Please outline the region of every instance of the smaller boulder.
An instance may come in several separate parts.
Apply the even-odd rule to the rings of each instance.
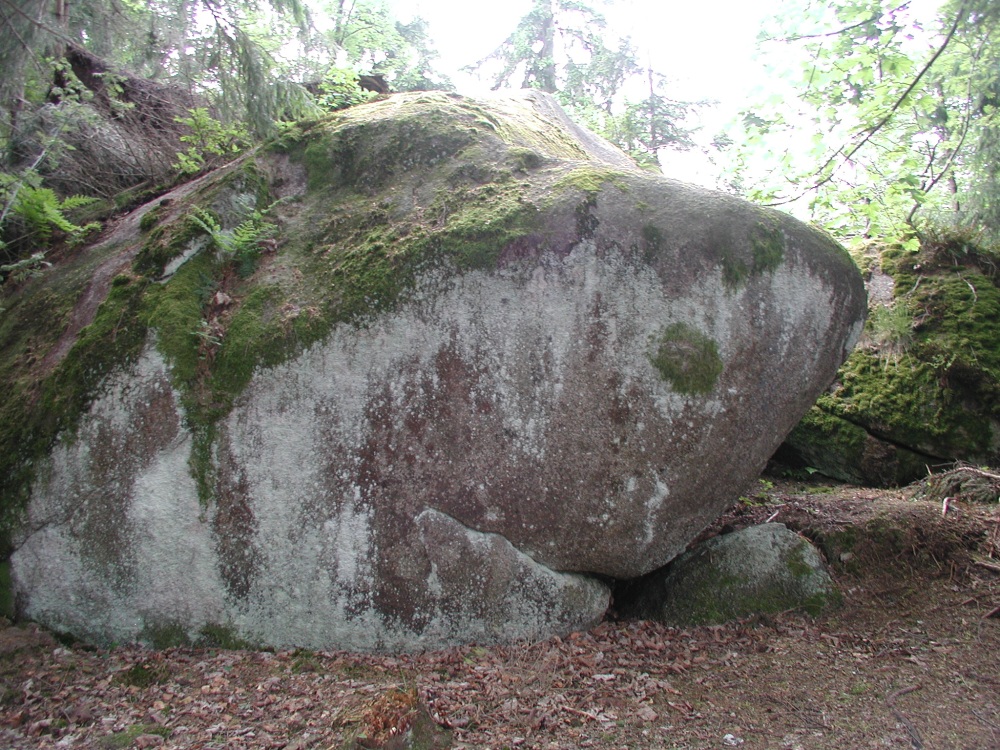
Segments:
[[[616,596],[620,613],[627,618],[657,620],[674,625],[695,625],[720,623],[752,615],[800,609],[816,615],[825,607],[838,601],[840,597],[817,549],[806,540],[779,523],[766,523],[726,535],[716,536],[696,546],[665,567],[630,583]]]

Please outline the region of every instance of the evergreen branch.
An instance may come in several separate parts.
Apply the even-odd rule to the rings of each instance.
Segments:
[[[28,53],[40,73],[44,72],[44,67],[27,40],[25,40],[15,27],[8,16],[4,14],[0,14],[0,19],[17,41],[21,48]],[[15,6],[11,6],[19,13],[26,16],[29,21],[35,22]],[[5,5],[10,5],[9,0],[3,0]]]
[[[31,16],[11,0],[0,0],[4,5],[13,10],[30,24],[47,33],[68,44],[72,44],[73,40],[58,30]]]

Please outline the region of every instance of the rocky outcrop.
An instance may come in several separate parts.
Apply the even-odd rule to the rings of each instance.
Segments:
[[[135,259],[44,387],[46,403],[78,405],[62,423],[21,421],[39,452],[16,472],[30,497],[14,535],[13,569],[22,614],[93,640],[196,641],[208,628],[261,644],[396,650],[536,636],[586,627],[601,617],[609,600],[608,579],[641,576],[673,559],[739,493],[832,378],[860,332],[866,302],[860,276],[844,251],[823,235],[781,214],[644,173],[593,135],[568,128],[551,98],[534,93],[485,103],[442,94],[399,95],[308,125],[195,189],[143,209],[142,234],[116,238],[121,257]]]
[[[790,435],[776,456],[781,461],[811,468],[836,479],[873,486],[901,486],[927,475],[929,469],[958,461],[1000,466],[1000,350],[996,345],[996,331],[1000,321],[1000,256],[961,233],[927,234],[918,252],[895,246],[871,246],[861,258],[866,268],[872,310],[861,343],[844,365],[833,384]]]
[[[676,625],[698,625],[725,622],[757,614],[770,614],[795,609],[817,614],[824,608],[839,601],[840,597],[817,549],[805,539],[779,523],[765,523],[732,533],[713,537],[699,544],[663,569],[631,583],[616,594],[616,603],[622,616],[657,620]]]

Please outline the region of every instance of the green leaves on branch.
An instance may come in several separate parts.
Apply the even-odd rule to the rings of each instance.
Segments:
[[[178,161],[172,166],[183,174],[195,174],[207,168],[215,167],[233,158],[247,148],[251,143],[249,133],[240,124],[226,125],[211,116],[205,107],[189,109],[189,117],[176,118],[176,122],[187,126],[192,131],[188,134],[181,136],[180,140],[190,145],[186,151],[177,154]]]
[[[375,96],[374,92],[367,91],[360,88],[358,74],[352,70],[333,67],[328,70],[319,84],[317,93],[313,96],[316,103],[322,110],[331,111],[347,108],[366,101]]]
[[[798,68],[783,68],[786,91],[744,113],[731,168],[753,198],[776,205],[805,205],[813,218],[841,236],[872,235],[898,237],[927,221],[1000,226],[1000,171],[1000,122],[992,92],[1000,92],[1000,10],[992,0],[952,0],[941,7],[938,19],[918,17],[909,3],[862,0],[838,0],[832,4],[791,5],[778,20],[781,28],[767,40],[773,53],[798,55]]]

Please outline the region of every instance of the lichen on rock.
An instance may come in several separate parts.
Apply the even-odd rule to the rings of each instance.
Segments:
[[[30,447],[6,501],[14,540],[13,573],[23,613],[94,641],[177,638],[195,644],[209,631],[264,645],[396,650],[561,633],[593,624],[608,604],[608,579],[637,577],[669,561],[734,498],[831,379],[859,332],[865,296],[856,269],[836,243],[785,216],[643,172],[607,143],[569,123],[552,99],[537,93],[483,102],[436,92],[398,95],[293,128],[278,141],[128,217],[106,249],[125,270],[93,320],[39,387],[70,415],[17,428]],[[749,269],[738,285],[727,283],[727,262]],[[250,220],[274,231],[235,233]],[[47,289],[42,281],[25,291],[24,304]],[[94,536],[117,519],[114,540]],[[238,241],[254,263],[238,266]],[[210,241],[191,244],[193,225]],[[21,358],[18,379],[34,370]],[[117,492],[101,494],[112,477]]]

